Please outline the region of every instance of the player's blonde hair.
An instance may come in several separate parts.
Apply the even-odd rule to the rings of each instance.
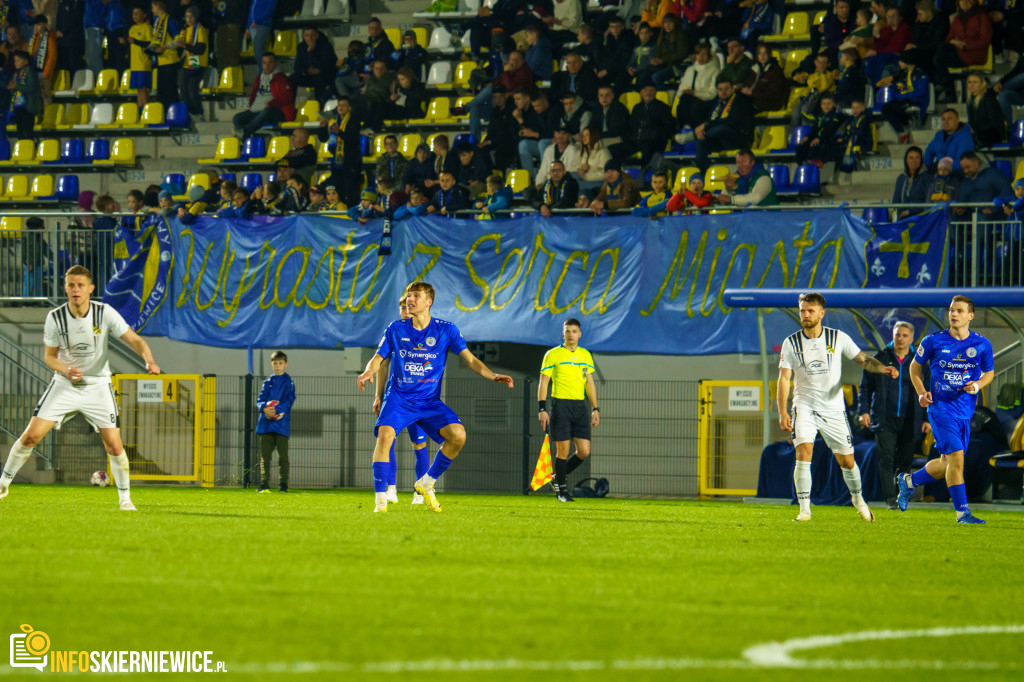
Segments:
[[[93,278],[89,269],[81,265],[75,265],[68,269],[65,275],[65,282],[69,276],[86,276],[92,283]]]
[[[424,281],[419,280],[411,283],[407,286],[402,297],[407,297],[410,292],[417,291],[424,293],[432,302],[435,297],[435,291],[432,285]]]

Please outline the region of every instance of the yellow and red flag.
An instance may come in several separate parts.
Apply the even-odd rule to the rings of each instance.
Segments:
[[[545,435],[531,483],[532,490],[536,491],[553,479],[553,471],[549,438]]]

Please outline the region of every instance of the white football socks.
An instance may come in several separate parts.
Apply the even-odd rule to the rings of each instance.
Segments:
[[[855,464],[851,469],[842,469],[844,479],[850,491],[853,505],[858,506],[865,503],[862,496],[862,486],[861,475],[858,464]]]
[[[14,442],[0,478],[0,486],[7,488],[11,483],[13,479],[21,468],[29,458],[32,452],[32,447],[22,446],[20,438]]]
[[[810,513],[810,497],[812,485],[811,462],[796,461],[794,472],[794,483],[801,514]]]
[[[126,455],[123,451],[117,456],[108,455],[111,472],[118,491],[119,502],[130,501],[130,487],[129,462]]]

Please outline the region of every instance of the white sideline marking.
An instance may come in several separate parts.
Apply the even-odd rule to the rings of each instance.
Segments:
[[[836,646],[850,642],[949,637],[965,635],[1024,634],[1024,625],[995,625],[991,626],[942,627],[928,629],[868,631],[835,635],[823,635],[755,645],[743,650],[742,658],[732,659],[670,658],[656,657],[631,659],[556,661],[516,659],[428,659],[417,661],[390,661],[353,664],[335,661],[316,662],[312,661],[228,664],[226,672],[240,674],[297,674],[354,672],[385,673],[544,671],[624,671],[708,669],[750,669],[783,668],[864,670],[868,669],[973,670],[1020,669],[1021,665],[1014,662],[980,661],[899,660],[853,659],[849,660],[792,658],[794,653]],[[18,673],[7,665],[1,665],[0,675]]]

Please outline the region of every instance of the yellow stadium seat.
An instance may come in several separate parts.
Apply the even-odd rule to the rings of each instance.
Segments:
[[[426,143],[431,149],[433,152],[434,142],[439,136],[444,135],[444,133],[434,133],[429,135],[426,139]]]
[[[450,100],[446,97],[438,97],[430,100],[427,111],[426,119],[431,122],[445,123],[454,121],[454,117],[450,114]]]
[[[258,164],[262,163],[266,164],[275,162],[287,155],[291,148],[291,142],[289,137],[285,136],[273,136],[270,141],[267,148],[267,155],[261,158],[250,158],[249,163]]]
[[[55,93],[69,89],[71,85],[71,76],[69,71],[61,69],[57,71],[57,72],[52,85],[51,91]]]
[[[91,114],[91,107],[86,103],[72,103],[67,105],[63,123],[58,119],[57,128],[59,130],[73,129],[75,125],[85,124],[89,123]]]
[[[377,159],[384,153],[384,142],[387,135],[385,134],[379,134],[374,137],[371,147],[370,155],[367,158],[367,160],[375,161]]]
[[[202,172],[198,172],[192,174],[188,181],[186,191],[184,195],[174,197],[175,200],[184,201],[188,199],[188,192],[194,187],[201,187],[205,190],[209,190],[211,185],[210,177],[208,173]]]
[[[3,201],[26,201],[31,199],[29,178],[25,175],[14,175],[7,178],[6,189],[3,196]]]
[[[63,110],[62,104],[52,103],[47,105],[46,105],[43,111],[41,120],[38,126],[39,130],[52,130],[56,129],[59,112]]]
[[[519,194],[526,190],[530,185],[530,175],[527,170],[517,169],[510,172],[506,180],[506,186],[512,188],[514,194]]]
[[[456,88],[468,89],[470,75],[472,71],[478,68],[476,62],[470,61],[460,61],[456,67],[453,85]]]
[[[990,43],[988,47],[987,61],[981,64],[969,66],[961,68],[950,68],[949,71],[952,74],[961,74],[973,72],[991,72],[993,69],[993,49]]]
[[[96,125],[96,129],[113,129],[137,127],[139,116],[139,106],[134,102],[120,104],[114,121],[107,124],[100,124]]]
[[[309,123],[317,123],[319,119],[320,105],[316,99],[305,100],[297,112],[295,120],[291,122],[281,122],[280,128],[293,128],[302,127]]]
[[[784,73],[787,78],[791,78],[799,65],[810,53],[810,49],[796,49],[788,52],[786,58],[784,66]]]
[[[1024,178],[1024,159],[1018,163],[1014,179],[1014,183],[1015,182],[1020,179]]]
[[[0,231],[20,231],[24,229],[24,217],[6,216],[1,218],[0,219]],[[0,200],[4,200],[4,197],[0,195]]]
[[[151,101],[143,106],[138,127],[143,128],[153,125],[161,125],[165,123],[165,111],[162,102]]]
[[[427,29],[422,27],[417,27],[412,29],[415,32],[417,44],[425,49],[428,47],[429,37]],[[396,48],[400,48],[402,45],[395,43]]]
[[[689,188],[689,180],[695,173],[699,173],[699,168],[695,167],[685,167],[680,169],[673,185],[673,192],[676,193]]]
[[[318,162],[325,162],[330,161],[332,157],[332,153],[329,148],[329,142],[324,142],[319,144],[318,149]]]
[[[33,180],[30,192],[33,198],[44,197],[52,197],[55,193],[55,184],[54,177],[49,174],[36,175]]]
[[[711,166],[705,175],[705,189],[712,192],[726,189],[724,182],[724,178],[730,173],[729,168],[725,166]]]
[[[98,102],[92,106],[89,115],[86,120],[80,123],[74,124],[73,129],[93,129],[101,125],[113,123],[115,119],[115,111],[111,102]]]
[[[244,91],[244,85],[241,67],[235,66],[231,66],[224,69],[221,73],[220,82],[217,88],[217,92],[223,94],[242,94]]]
[[[316,174],[314,184],[320,184],[328,180],[331,175],[331,171],[321,171]]]
[[[656,91],[656,99],[663,102],[667,105],[671,105],[671,94],[667,91]]]
[[[282,57],[295,57],[297,54],[297,47],[298,43],[296,31],[290,30],[275,33],[273,51],[279,59]]]
[[[92,95],[111,94],[116,91],[119,83],[119,75],[117,69],[102,69],[97,77],[95,86],[92,89],[81,91],[80,94]]]
[[[134,166],[136,163],[134,140],[130,138],[121,138],[113,141],[110,157],[109,159],[93,161],[93,165],[127,165]]]
[[[18,140],[14,146],[9,160],[4,161],[0,161],[0,165],[32,165],[35,154],[35,143],[31,140]]]
[[[198,164],[216,164],[228,160],[238,159],[240,155],[240,141],[235,136],[221,137],[218,141],[214,157],[197,159]]]
[[[396,49],[400,49],[403,43],[402,31],[396,27],[390,27],[385,29],[385,35]],[[425,45],[422,42],[421,45]]]
[[[56,139],[45,139],[40,142],[37,148],[34,163],[39,164],[46,162],[56,161],[60,159],[60,142]]]
[[[785,149],[787,145],[787,135],[785,126],[777,125],[779,126],[770,126],[765,129],[756,145],[752,149],[756,154],[765,153],[774,150]]]
[[[474,97],[468,96],[464,96],[457,98],[456,103],[456,107],[460,107],[467,108]],[[465,118],[469,116],[468,110],[466,113],[461,116],[453,116],[453,118]]]
[[[763,36],[762,40],[770,42],[775,41],[797,41],[810,39],[810,31],[809,18],[807,12],[791,12],[787,15],[780,34],[767,36]]]
[[[123,95],[136,95],[138,91],[130,86],[131,71],[126,69],[121,76],[118,92]]]
[[[639,93],[631,91],[621,94],[619,98],[620,101],[627,109],[631,113],[636,104],[638,104],[641,100]]]
[[[402,135],[399,141],[399,152],[407,158],[411,159],[415,154],[416,149],[423,141],[422,135],[413,133]]]

